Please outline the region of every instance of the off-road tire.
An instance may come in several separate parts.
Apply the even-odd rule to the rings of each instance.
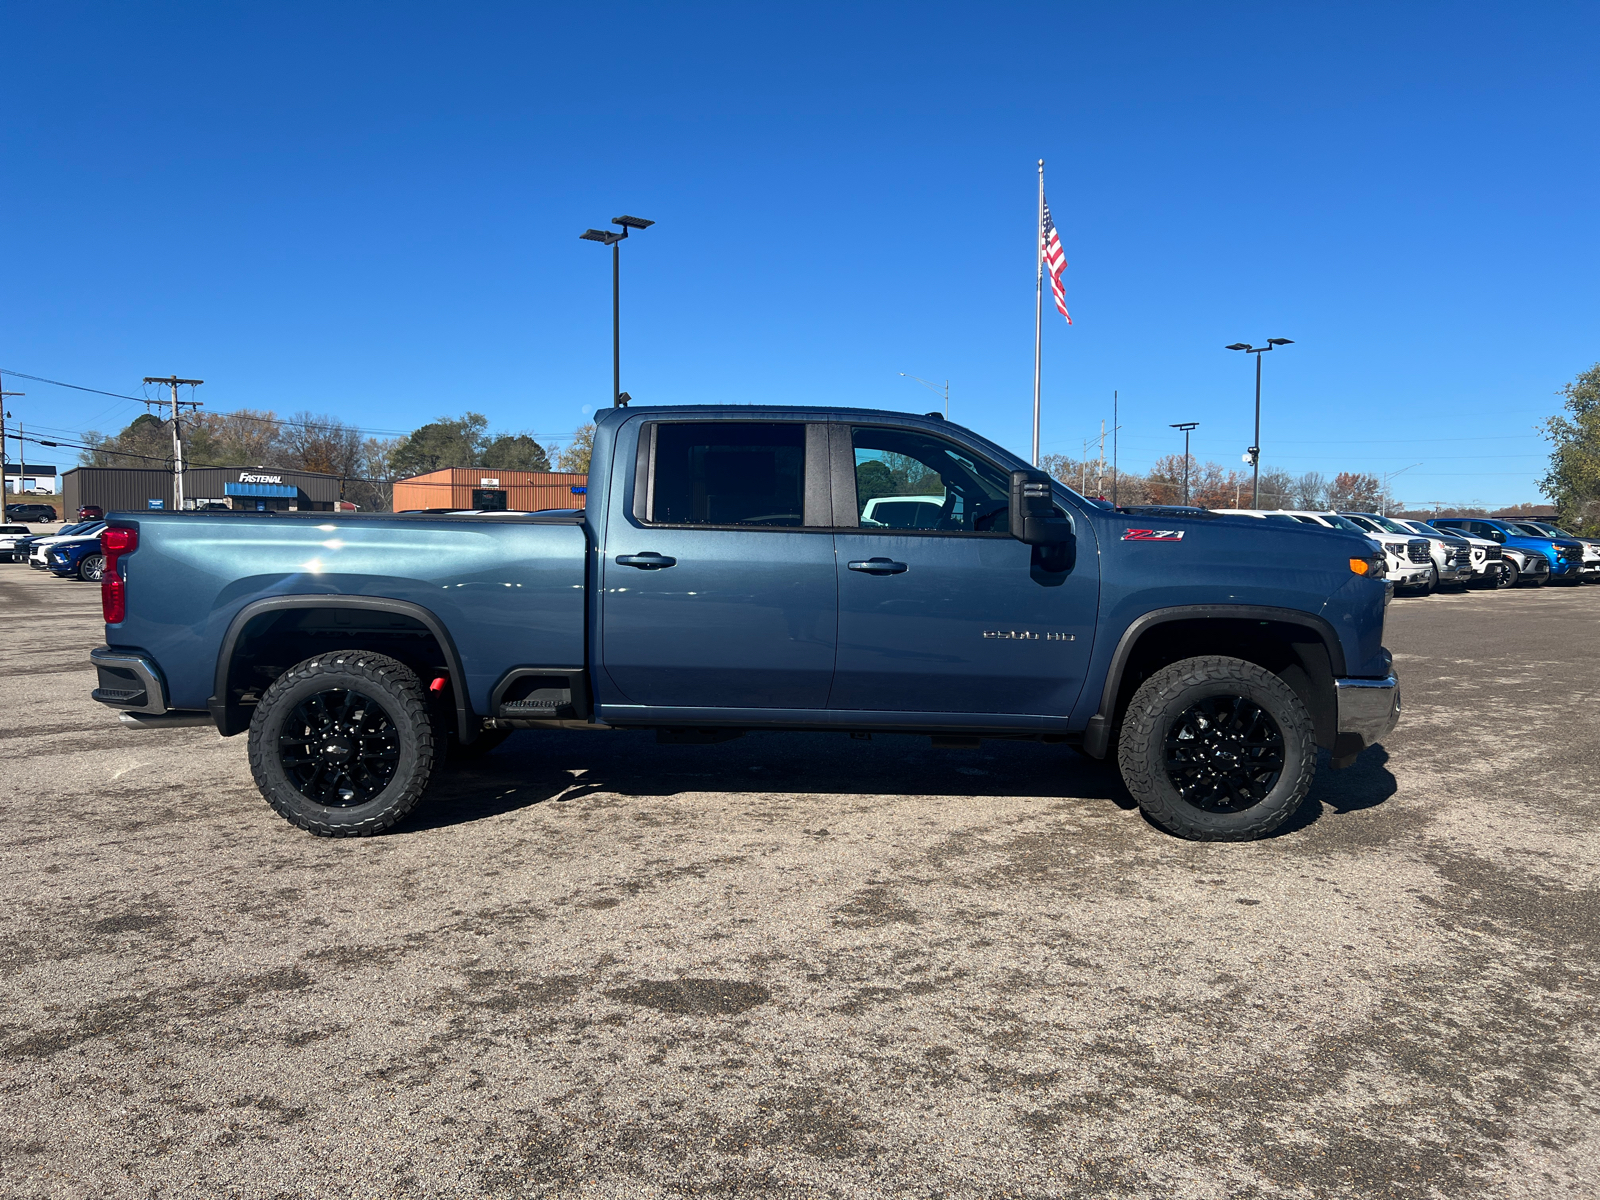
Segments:
[[[1181,837],[1206,841],[1243,841],[1268,836],[1298,810],[1310,788],[1317,760],[1314,726],[1304,703],[1285,681],[1259,665],[1233,657],[1205,656],[1181,660],[1154,673],[1135,693],[1122,720],[1117,759],[1124,782],[1144,813],[1159,826]],[[1204,699],[1223,696],[1244,698],[1256,704],[1276,723],[1284,741],[1284,764],[1277,779],[1261,802],[1236,812],[1211,812],[1184,801],[1166,769],[1166,737],[1185,712]]]
[[[371,652],[348,650],[326,653],[303,661],[279,676],[261,697],[249,727],[248,748],[251,771],[264,799],[286,820],[320,837],[368,836],[388,830],[409,814],[424,794],[436,761],[437,747],[423,687],[412,669],[391,657]],[[294,785],[281,761],[279,737],[286,722],[299,704],[318,694],[333,691],[355,691],[377,702],[388,716],[400,745],[395,771],[381,791],[363,803],[344,806],[324,804],[307,797]]]
[[[78,565],[77,572],[78,577],[81,581],[95,583],[100,582],[103,570],[104,560],[103,555],[96,553],[85,556]]]

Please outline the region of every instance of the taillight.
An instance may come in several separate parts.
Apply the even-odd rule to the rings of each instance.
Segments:
[[[126,614],[126,585],[120,568],[122,556],[135,551],[138,545],[138,531],[132,528],[110,527],[103,532],[100,539],[103,557],[102,584],[102,605],[105,623],[112,624],[123,622]]]

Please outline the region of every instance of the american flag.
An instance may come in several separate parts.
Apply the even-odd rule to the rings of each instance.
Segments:
[[[1057,309],[1071,326],[1072,320],[1065,305],[1064,292],[1061,276],[1067,265],[1059,237],[1051,216],[1048,203],[1044,201],[1042,235],[1040,253],[1050,275],[1053,295]]]

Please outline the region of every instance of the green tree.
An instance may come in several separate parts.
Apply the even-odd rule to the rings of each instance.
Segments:
[[[445,468],[480,466],[488,424],[486,416],[468,411],[462,418],[441,417],[436,421],[418,428],[402,440],[391,456],[391,462],[396,476],[407,477]]]
[[[1565,397],[1564,405],[1568,415],[1555,414],[1544,423],[1544,434],[1553,444],[1549,469],[1539,486],[1556,504],[1562,524],[1586,535],[1593,535],[1600,530],[1600,362],[1567,383],[1559,394]]]
[[[138,417],[117,434],[107,435],[92,430],[84,434],[84,442],[90,448],[80,453],[84,465],[95,466],[156,469],[170,469],[172,458],[171,424],[147,413]]]
[[[550,461],[547,451],[529,434],[502,434],[488,442],[483,451],[480,465],[498,469],[543,472],[550,470]]]
[[[581,425],[575,430],[571,441],[568,446],[556,452],[556,461],[557,469],[562,472],[587,474],[590,466],[595,425],[591,422]]]

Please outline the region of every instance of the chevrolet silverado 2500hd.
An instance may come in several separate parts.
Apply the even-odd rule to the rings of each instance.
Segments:
[[[615,408],[597,421],[586,511],[557,514],[116,513],[103,537],[106,645],[94,651],[99,699],[135,728],[207,723],[226,737],[247,732],[250,766],[263,796],[285,818],[318,835],[368,834],[390,828],[419,802],[447,742],[470,752],[519,728],[654,729],[671,741],[714,741],[761,729],[919,733],[955,745],[986,737],[1063,742],[1116,761],[1131,793],[1157,823],[1185,837],[1235,841],[1270,833],[1302,803],[1322,746],[1340,767],[1395,726],[1401,701],[1384,645],[1385,560],[1365,538],[1336,530],[1184,510],[1132,513],[1080,496],[986,439],[937,418],[875,411],[744,407]],[[862,520],[872,502],[897,495],[940,510],[904,528]]]

